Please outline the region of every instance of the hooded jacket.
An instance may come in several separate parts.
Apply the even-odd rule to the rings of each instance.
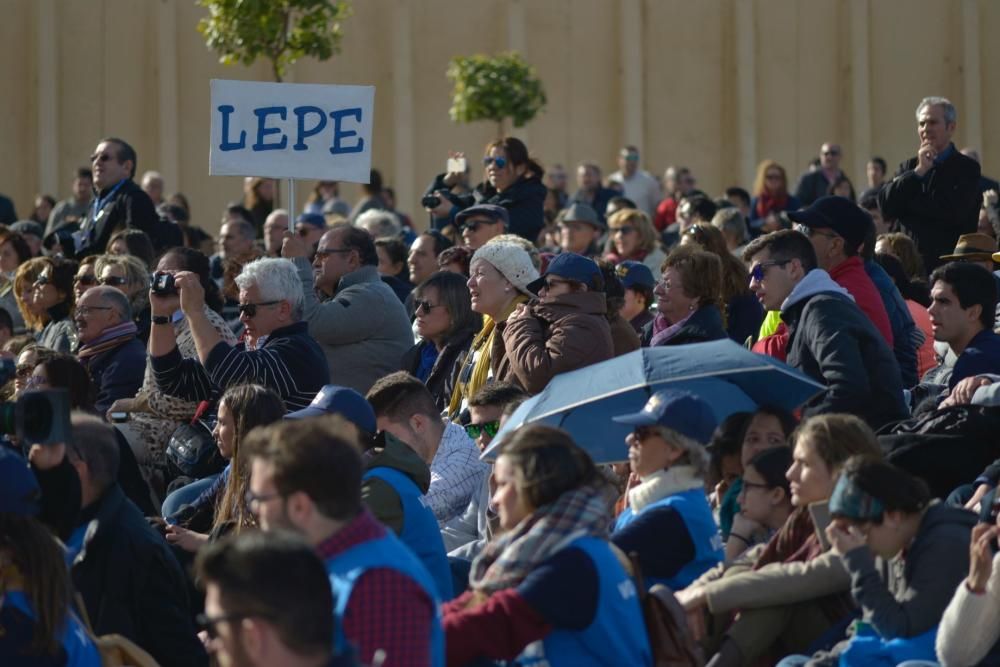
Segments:
[[[367,462],[366,470],[381,467],[391,468],[404,474],[414,482],[423,494],[427,494],[430,484],[430,468],[413,449],[390,435],[386,434],[386,447]],[[398,494],[389,483],[377,478],[364,479],[362,486],[362,500],[376,518],[398,535],[403,529],[403,507]]]
[[[551,379],[556,375],[612,358],[614,349],[609,322],[606,317],[606,297],[601,292],[574,292],[553,297],[548,297],[528,303],[529,316],[508,320],[501,332],[508,359],[517,382],[530,394],[534,395],[542,391]]]
[[[787,363],[827,386],[827,391],[805,405],[804,415],[838,412],[854,414],[862,418],[874,429],[907,416],[899,367],[891,349],[866,315],[855,305],[848,292],[821,269],[813,269],[796,285],[781,307],[781,317],[788,327]]]

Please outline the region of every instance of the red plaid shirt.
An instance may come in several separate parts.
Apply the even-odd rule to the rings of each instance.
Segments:
[[[398,571],[387,568],[374,568],[365,572],[355,583],[342,620],[344,636],[354,645],[361,663],[370,664],[376,650],[381,649],[386,652],[385,667],[424,667],[431,664],[431,633],[435,610],[433,601],[414,580]],[[319,554],[325,560],[333,557],[360,543],[381,538],[386,534],[386,528],[366,509],[342,529],[318,545]]]

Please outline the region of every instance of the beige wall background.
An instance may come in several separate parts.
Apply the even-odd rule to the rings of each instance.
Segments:
[[[702,188],[715,195],[730,184],[750,185],[755,165],[764,158],[777,159],[795,176],[829,139],[845,149],[844,167],[856,185],[864,183],[864,162],[875,153],[894,165],[916,152],[914,108],[924,95],[947,95],[959,108],[958,144],[979,147],[987,175],[1000,176],[1000,141],[994,120],[1000,111],[1000,77],[990,75],[1000,63],[1000,2],[993,0],[454,0],[355,0],[341,54],[328,62],[300,61],[289,81],[376,85],[373,163],[397,190],[400,208],[424,225],[418,198],[434,174],[442,170],[448,149],[467,151],[475,164],[494,131],[492,124],[455,125],[448,118],[451,86],[443,74],[450,56],[517,49],[539,70],[550,103],[530,125],[513,131],[545,165],[593,160],[613,171],[617,148],[628,142],[642,147],[644,167],[660,175],[668,163],[691,166]],[[0,0],[0,88],[6,95],[0,133],[0,191],[14,199],[20,216],[26,216],[37,191],[67,197],[73,169],[84,164],[102,135],[122,136],[138,149],[140,171],[156,169],[165,175],[168,191],[183,191],[192,203],[194,222],[214,232],[224,204],[241,196],[240,178],[208,176],[209,79],[270,80],[267,65],[223,67],[194,28],[204,12],[190,0]],[[302,181],[296,189],[300,206],[313,184]],[[353,200],[357,187],[346,185],[341,193]]]

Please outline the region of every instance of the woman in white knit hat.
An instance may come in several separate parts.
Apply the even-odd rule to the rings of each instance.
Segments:
[[[457,420],[467,405],[468,399],[489,381],[504,381],[514,376],[507,358],[502,338],[498,330],[518,305],[527,302],[531,294],[526,286],[539,277],[528,253],[518,244],[495,240],[489,242],[477,250],[470,263],[470,277],[467,283],[470,291],[472,310],[483,315],[483,328],[473,340],[471,353],[461,371],[447,412],[450,419]]]

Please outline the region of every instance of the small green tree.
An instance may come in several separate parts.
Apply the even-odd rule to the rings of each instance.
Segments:
[[[463,123],[486,120],[497,123],[498,138],[504,135],[504,120],[511,117],[514,127],[521,127],[534,118],[547,102],[541,82],[534,69],[523,60],[518,52],[503,53],[493,57],[480,54],[466,57],[460,56],[451,59],[446,75],[454,82],[453,101],[449,114],[453,121]]]
[[[200,20],[197,29],[206,38],[207,46],[220,54],[220,62],[229,65],[238,62],[248,66],[253,64],[258,57],[264,56],[270,61],[275,81],[281,82],[289,66],[307,55],[324,61],[339,52],[343,31],[340,23],[351,15],[351,4],[346,0],[197,0],[197,4],[209,10],[209,16]]]

